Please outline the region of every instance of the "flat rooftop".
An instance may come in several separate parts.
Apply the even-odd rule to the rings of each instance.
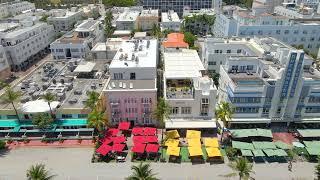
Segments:
[[[177,51],[171,52],[164,52],[163,56],[164,58],[165,72],[164,74],[167,79],[191,78],[198,77],[202,77],[201,71],[205,70],[205,69],[200,59],[196,50],[186,49],[182,49]]]
[[[136,21],[136,20],[140,13],[139,11],[138,11],[127,10],[118,16],[120,17],[116,20],[119,21]]]
[[[20,26],[20,24],[18,23],[0,23],[0,32],[6,32],[11,30]]]
[[[57,19],[63,19],[68,18],[74,15],[79,13],[81,11],[77,11],[75,12],[62,9],[58,9],[56,10],[52,10],[49,12],[53,13],[53,16],[52,16],[48,18]]]
[[[60,103],[60,109],[83,109],[85,106],[85,102],[87,99],[86,93],[89,91],[95,91],[99,93],[103,90],[103,87],[107,80],[104,75],[104,62],[97,62],[91,73],[85,74],[77,73],[73,71],[80,65],[86,63],[86,61],[77,59],[78,60],[62,61],[49,61],[41,66],[37,67],[37,69],[24,79],[20,83],[13,87],[15,91],[21,91],[22,95],[21,100],[18,104],[18,108],[21,108],[22,104],[27,102],[41,99],[41,96],[47,92],[56,93],[57,99]],[[13,109],[11,105],[0,102],[0,110],[7,109],[11,110]]]
[[[4,38],[9,39],[14,38],[27,32],[32,31],[37,28],[42,26],[43,25],[47,23],[36,23],[35,25],[28,27],[21,27],[21,28],[10,32],[6,34]]]
[[[173,12],[164,12],[162,13],[161,14],[161,22],[180,22],[180,20],[178,14],[175,12],[171,13]]]
[[[156,90],[156,81],[155,79],[153,80],[110,80],[108,84],[105,89],[105,91],[119,91],[124,90],[122,91],[135,90]]]
[[[53,42],[52,44],[59,43],[70,43],[74,44],[78,43],[82,43],[84,42],[86,38],[83,38],[78,36],[78,32],[72,31],[74,32],[70,32],[64,35],[60,38]]]
[[[95,30],[95,26],[101,22],[92,19],[88,19],[88,20],[83,21],[81,24],[76,27],[75,31],[77,32],[81,32],[85,31],[83,32],[93,31]]]
[[[153,9],[149,10],[150,9],[146,10],[142,10],[140,16],[143,17],[154,17],[154,16],[158,17],[159,15],[159,10],[155,9],[157,10]]]
[[[157,64],[158,42],[156,39],[146,40],[134,40],[136,39],[132,40],[123,41],[120,47],[112,61],[110,65],[110,68],[130,68],[149,67],[156,67]]]

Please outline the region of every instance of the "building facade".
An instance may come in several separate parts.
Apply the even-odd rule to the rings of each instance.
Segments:
[[[74,29],[75,24],[83,18],[84,14],[82,10],[77,11],[76,9],[73,9],[73,11],[69,11],[64,9],[55,9],[50,11],[51,16],[49,17],[48,17],[47,21],[48,23],[53,25],[56,32],[63,32],[70,31],[73,29]]]
[[[3,81],[7,78],[10,77],[11,73],[11,69],[6,57],[5,51],[3,47],[3,46],[0,45],[0,80]]]
[[[124,12],[119,15],[118,19],[116,19],[116,29],[119,30],[128,30],[130,31],[136,28],[137,26],[136,22],[138,17],[140,13],[140,11],[130,9],[126,9]]]
[[[150,125],[157,124],[157,121],[153,119],[153,115],[152,113],[157,103],[157,87],[156,85],[157,79],[158,46],[158,42],[154,39],[150,40],[140,40],[132,39],[134,40],[124,41],[109,66],[110,78],[104,89],[106,100],[108,115],[111,124],[117,124],[122,121],[126,121],[132,124],[145,125]]]
[[[27,1],[23,1],[17,0],[18,1],[14,1],[5,3],[1,3],[0,6],[0,18],[2,18],[10,16],[14,16],[23,12],[24,11],[31,10],[35,10],[35,4]]]
[[[140,14],[137,18],[136,25],[136,29],[142,30],[143,31],[147,31],[152,29],[154,25],[158,26],[159,24],[159,14],[158,10],[154,10],[148,9],[150,10],[142,10]]]
[[[161,21],[160,25],[161,31],[167,30],[171,30],[176,32],[180,31],[181,27],[181,21],[177,13],[171,10],[167,12],[162,12],[161,15]]]

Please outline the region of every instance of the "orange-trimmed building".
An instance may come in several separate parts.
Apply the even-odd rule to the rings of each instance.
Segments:
[[[165,48],[189,48],[188,42],[187,44],[184,40],[184,34],[182,33],[171,33],[167,35],[167,40],[162,43],[162,46]]]

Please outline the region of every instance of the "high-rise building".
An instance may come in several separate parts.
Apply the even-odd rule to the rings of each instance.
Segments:
[[[178,13],[179,16],[182,16],[184,8],[185,9],[196,10],[212,8],[213,6],[213,0],[142,0],[142,4],[144,8],[159,9],[161,13],[162,12],[168,12],[169,10],[173,10]]]

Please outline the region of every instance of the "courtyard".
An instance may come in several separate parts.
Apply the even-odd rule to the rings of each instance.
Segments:
[[[134,163],[130,162],[120,163],[90,163],[94,149],[92,148],[68,148],[46,147],[23,147],[0,153],[0,180],[18,180],[25,179],[26,170],[30,166],[37,163],[44,163],[51,172],[58,175],[55,179],[60,180],[86,180],[90,179],[105,180],[117,180],[123,179],[131,173],[130,167]],[[223,164],[215,164],[211,165],[207,163],[205,164],[193,165],[189,163],[173,164],[175,163],[158,163],[152,163],[152,168],[159,178],[167,180],[179,180],[222,179],[229,179],[221,176],[231,172],[230,168],[227,166],[227,162]],[[293,164],[293,172],[288,172],[288,163],[267,163],[255,164],[253,169],[256,173],[252,176],[258,180],[271,179],[276,180],[307,179],[313,179],[314,169],[315,164],[307,162],[299,162]]]

